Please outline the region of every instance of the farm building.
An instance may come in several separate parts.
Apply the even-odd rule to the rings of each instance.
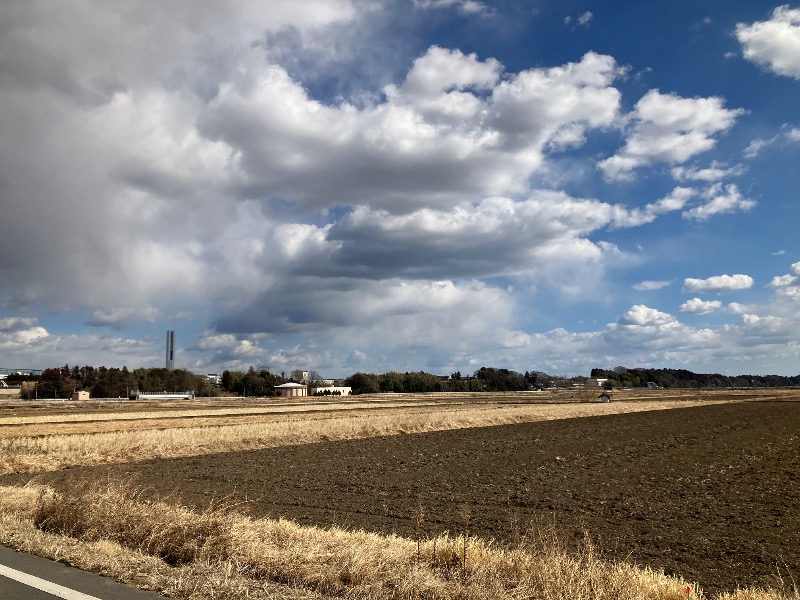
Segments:
[[[72,395],[72,401],[84,401],[90,399],[90,392],[86,391],[75,391]]]
[[[286,398],[299,397],[307,397],[308,389],[306,385],[294,383],[286,383],[281,385],[275,386],[275,389],[277,396]]]

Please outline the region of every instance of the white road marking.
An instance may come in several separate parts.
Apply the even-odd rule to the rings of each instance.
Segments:
[[[2,565],[0,565],[0,575],[60,598],[64,600],[100,600],[102,599],[82,593],[28,574]]]

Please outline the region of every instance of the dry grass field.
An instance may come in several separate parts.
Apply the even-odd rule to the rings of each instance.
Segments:
[[[665,414],[715,417],[714,406],[781,406],[784,420],[800,407],[794,392],[665,393],[619,392],[611,404],[577,402],[571,395],[411,396],[360,398],[353,402],[289,404],[253,400],[163,404],[7,404],[0,407],[0,478],[0,543],[40,553],[181,598],[631,598],[676,599],[690,597],[747,600],[800,598],[794,582],[796,553],[774,557],[776,576],[717,576],[708,593],[693,579],[683,580],[669,561],[627,560],[593,542],[595,524],[620,518],[619,512],[600,510],[578,541],[558,524],[572,521],[581,498],[567,488],[588,485],[581,474],[593,466],[624,478],[625,460],[653,467],[655,455],[686,456],[653,442],[641,454],[633,451]],[[546,449],[555,451],[560,439],[574,435],[573,446],[590,446],[590,430],[562,429],[571,423],[614,424],[608,438],[627,452],[615,463],[579,464],[578,454],[550,457],[534,454],[515,464],[527,444],[508,440],[550,439]],[[509,517],[510,493],[523,494],[535,472],[561,492],[549,511],[519,496],[516,511],[526,517],[510,535],[486,524]],[[776,457],[762,449],[797,451],[797,441],[763,439],[778,430],[752,430],[740,448],[759,460],[731,456],[727,464],[765,465]],[[800,539],[791,511],[800,512],[796,494],[784,492],[781,510],[787,542]],[[470,487],[470,473],[457,473],[476,460],[507,465]],[[394,495],[402,508],[381,511],[373,509],[384,493]],[[273,491],[240,505],[255,480]],[[659,528],[653,522],[641,544],[657,551]],[[602,499],[641,519],[634,507],[618,496]],[[705,495],[715,494],[706,481],[686,481]],[[299,502],[281,500],[279,489],[302,495]],[[385,483],[369,483],[360,476],[380,472]],[[426,454],[433,459],[409,469],[410,459]],[[739,430],[734,417],[721,414],[733,435]],[[636,485],[657,493],[660,483],[636,481]],[[739,510],[749,510],[751,498],[737,498]],[[687,536],[687,545],[702,545],[703,536]],[[640,442],[624,439],[637,426]],[[335,510],[320,511],[318,496]],[[713,548],[707,545],[693,552],[697,557]],[[503,503],[482,500],[506,495]],[[458,484],[463,489],[447,492],[444,487]],[[426,495],[416,487],[439,488]],[[412,483],[403,481],[415,473],[421,476]],[[751,530],[758,533],[760,524],[750,521]],[[315,465],[326,473],[315,479]],[[529,478],[515,488],[509,482]],[[708,435],[724,437],[722,428]]]

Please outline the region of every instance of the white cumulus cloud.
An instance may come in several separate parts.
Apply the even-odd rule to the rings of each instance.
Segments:
[[[752,305],[746,305],[736,302],[732,302],[727,305],[726,310],[733,314],[739,314],[752,313],[756,308]]]
[[[621,326],[632,329],[636,328],[651,327],[660,328],[677,326],[677,320],[671,315],[643,305],[635,305],[624,314],[618,322]]]
[[[692,168],[680,166],[672,168],[672,176],[679,181],[698,181],[715,182],[728,177],[738,176],[745,172],[745,167],[742,165],[736,165],[729,167],[723,163],[712,161],[711,165],[706,168]]]
[[[309,209],[365,203],[401,212],[434,202],[444,203],[487,195],[524,192],[529,176],[541,168],[546,152],[580,143],[586,130],[610,125],[617,116],[621,93],[611,85],[621,72],[612,58],[589,52],[578,62],[547,69],[531,69],[500,77],[503,67],[496,61],[433,46],[415,61],[403,84],[385,86],[385,101],[360,108],[346,103],[331,107],[311,98],[305,89],[281,67],[273,65],[251,77],[226,84],[198,116],[199,131],[205,139],[226,145],[233,160],[225,166],[230,186],[242,197],[283,197],[301,208]]]
[[[702,196],[707,202],[684,212],[683,217],[687,219],[692,219],[700,221],[704,221],[716,215],[731,213],[739,211],[748,211],[757,205],[756,201],[744,197],[734,183],[723,187],[719,182],[703,192]]]
[[[682,291],[692,293],[700,292],[703,293],[727,293],[751,288],[754,284],[753,278],[744,274],[740,274],[712,276],[706,279],[686,278],[683,285]]]
[[[15,353],[23,351],[30,345],[47,338],[50,334],[44,327],[37,325],[38,319],[29,317],[7,317],[0,320],[0,350],[9,351]],[[16,364],[14,366],[20,366]]]
[[[754,158],[760,154],[763,149],[773,144],[778,140],[778,136],[775,136],[769,139],[755,139],[750,142],[743,152],[744,157],[750,159]]]
[[[704,301],[699,298],[694,298],[682,304],[678,310],[682,313],[696,314],[703,315],[716,311],[722,307],[722,301]]]
[[[800,9],[791,9],[788,4],[775,8],[770,19],[766,21],[759,21],[751,24],[739,23],[736,27],[736,36],[742,47],[743,55],[747,60],[764,67],[777,74],[800,79]]]
[[[783,299],[796,300],[800,299],[800,262],[796,262],[791,265],[789,273],[779,276],[775,276],[769,284],[772,287],[776,288],[776,292],[779,298]]]
[[[743,111],[739,109],[726,109],[722,98],[715,97],[701,98],[684,98],[674,94],[663,94],[657,90],[650,90],[637,103],[633,112],[629,117],[630,124],[629,133],[625,146],[615,155],[597,164],[608,180],[631,179],[636,169],[656,162],[675,164],[683,163],[698,154],[710,150],[716,143],[715,135],[728,130]]]
[[[493,14],[493,10],[484,3],[477,0],[413,0],[414,7],[421,9],[428,9],[457,8],[458,12],[464,15],[473,15],[488,16]]]
[[[666,287],[670,285],[670,281],[656,280],[646,280],[637,283],[632,286],[635,290],[640,291],[654,291]]]
[[[756,157],[766,148],[773,146],[777,146],[782,148],[795,143],[800,142],[800,128],[789,127],[787,123],[781,127],[781,132],[767,139],[756,138],[750,142],[743,152],[744,158],[752,159]]]

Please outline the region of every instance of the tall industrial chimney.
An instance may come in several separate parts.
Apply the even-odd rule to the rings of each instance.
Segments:
[[[175,332],[172,330],[168,330],[166,336],[166,370],[173,370],[174,366],[175,335]]]

